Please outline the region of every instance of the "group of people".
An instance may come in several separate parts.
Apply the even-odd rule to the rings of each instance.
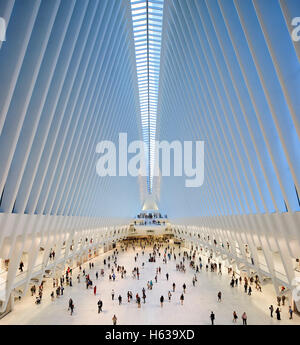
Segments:
[[[40,304],[42,300],[43,292],[44,281],[42,281],[38,288],[38,294],[35,299],[35,304]],[[31,296],[37,295],[36,294],[36,288],[35,283],[33,286],[32,284],[30,291],[31,289]]]
[[[281,320],[281,309],[279,308],[280,306],[280,300],[278,303],[278,306],[275,311],[276,316],[277,320]],[[289,306],[288,311],[289,315],[289,319],[293,319],[293,311],[291,306]],[[273,315],[274,309],[273,305],[270,305],[269,309],[270,311],[270,315],[273,319]],[[284,303],[283,304],[284,306]]]

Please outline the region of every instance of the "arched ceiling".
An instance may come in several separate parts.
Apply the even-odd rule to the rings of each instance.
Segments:
[[[224,216],[235,214],[258,214],[299,212],[300,148],[299,142],[300,92],[299,42],[293,41],[291,20],[300,13],[300,3],[293,0],[148,0],[54,1],[38,0],[1,0],[0,14],[7,24],[6,41],[2,42],[0,52],[0,178],[1,212],[22,214],[79,215],[89,217],[133,216],[142,206],[149,192],[164,212],[177,217]],[[171,141],[176,140],[205,141],[204,184],[197,188],[185,188],[186,176],[153,178],[151,172],[153,168],[154,139]],[[119,132],[128,134],[128,142],[142,139],[148,144],[148,181],[130,176],[100,178],[96,173],[95,166],[97,161],[96,144],[102,140],[110,140],[117,143]]]

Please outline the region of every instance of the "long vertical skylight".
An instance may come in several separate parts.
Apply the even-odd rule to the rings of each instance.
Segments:
[[[146,145],[147,150],[146,155],[148,192],[152,194],[153,171],[154,167],[155,141],[157,109],[160,63],[161,41],[163,10],[163,6],[164,0],[131,0],[131,5],[135,46],[137,72],[140,104],[142,129],[143,139]]]

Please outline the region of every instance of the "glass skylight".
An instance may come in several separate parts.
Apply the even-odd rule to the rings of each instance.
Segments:
[[[148,192],[152,194],[152,187],[154,162],[157,110],[158,91],[159,83],[160,58],[163,9],[164,0],[130,0],[132,13],[134,40],[135,44],[136,62],[138,82],[140,106],[143,138],[147,149],[146,155]]]

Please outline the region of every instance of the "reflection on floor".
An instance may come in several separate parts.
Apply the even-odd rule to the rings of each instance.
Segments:
[[[20,301],[16,301],[14,310],[0,321],[0,325],[6,324],[111,324],[114,313],[117,317],[117,323],[130,325],[141,324],[172,324],[183,325],[194,324],[201,325],[210,324],[210,312],[214,311],[216,317],[215,324],[224,324],[232,325],[232,314],[235,309],[239,317],[237,324],[242,324],[241,315],[245,310],[248,316],[248,324],[270,324],[274,325],[287,324],[300,324],[300,317],[294,314],[293,320],[289,320],[288,309],[288,302],[282,308],[281,321],[276,320],[275,313],[273,320],[270,316],[268,307],[271,303],[276,310],[276,297],[271,284],[263,285],[263,292],[257,292],[253,284],[253,292],[251,297],[244,293],[243,285],[233,288],[229,287],[230,277],[223,269],[223,275],[203,270],[197,274],[198,280],[193,288],[192,281],[194,271],[186,265],[186,273],[176,271],[176,264],[180,261],[177,255],[177,262],[173,259],[165,265],[162,260],[162,256],[154,263],[148,262],[148,256],[151,250],[147,248],[144,257],[140,248],[136,248],[135,253],[132,248],[125,252],[119,251],[118,264],[125,267],[127,271],[126,278],[122,279],[118,273],[115,282],[108,280],[108,270],[102,260],[113,252],[101,255],[93,260],[95,267],[90,270],[87,263],[83,266],[97,288],[97,293],[95,297],[92,289],[86,290],[84,279],[81,275],[81,282],[77,283],[78,268],[73,271],[73,287],[65,287],[64,295],[51,301],[50,294],[52,290],[52,279],[47,279],[44,289],[42,304],[37,306],[34,302],[36,297],[31,297],[30,293]],[[135,302],[127,303],[127,291],[132,290],[134,298],[137,292],[141,297],[143,286],[146,290],[146,304],[142,303],[140,310]],[[141,274],[139,280],[132,278],[131,272],[135,266],[139,266]],[[113,302],[110,295],[113,288],[117,297],[120,293],[124,299],[120,307],[116,297]],[[183,306],[181,306],[179,298],[182,292],[183,283],[187,284],[187,289]],[[176,291],[172,295],[171,303],[167,301],[168,290],[172,290],[172,282],[176,282]],[[68,310],[68,301],[72,297],[75,307],[72,317]],[[97,304],[100,297],[103,302],[103,312],[98,315]],[[101,269],[105,267],[105,275],[96,280],[95,273]],[[158,278],[158,284],[154,279],[158,265],[163,269]],[[147,281],[152,279],[154,284],[153,290],[147,290]],[[217,302],[217,292],[222,290],[222,302]],[[166,298],[162,309],[159,301],[162,294]],[[134,261],[134,254],[139,253],[137,262]],[[208,258],[203,256],[204,268]],[[165,279],[167,271],[169,275],[169,280]],[[142,262],[146,264],[142,269]]]

